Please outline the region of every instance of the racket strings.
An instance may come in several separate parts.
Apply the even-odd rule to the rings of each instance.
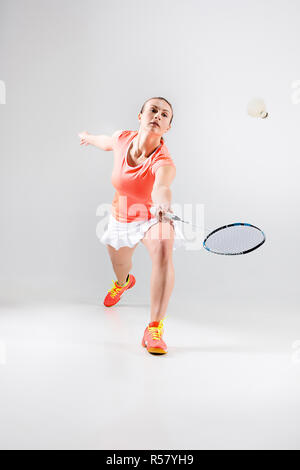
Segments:
[[[258,229],[252,226],[240,225],[231,226],[225,227],[209,235],[205,243],[206,247],[211,251],[222,254],[236,254],[251,250],[261,244],[264,240],[264,234]]]

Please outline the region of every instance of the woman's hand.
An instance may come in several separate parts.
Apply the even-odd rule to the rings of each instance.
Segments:
[[[78,135],[80,139],[80,145],[87,145],[85,146],[89,145],[88,137],[90,134],[86,131],[84,131],[78,134]]]
[[[173,211],[170,206],[169,203],[159,203],[161,204],[156,204],[152,206],[150,210],[151,214],[156,216],[157,217],[161,223],[163,219],[166,220],[170,220],[169,216],[168,218],[163,215],[167,212],[173,213]]]

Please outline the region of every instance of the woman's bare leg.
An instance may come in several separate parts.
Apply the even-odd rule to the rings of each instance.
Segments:
[[[123,285],[126,281],[127,276],[132,268],[132,259],[133,253],[136,248],[138,244],[133,247],[123,247],[117,250],[113,246],[107,245],[108,252],[112,263],[113,269],[115,273],[119,285]]]
[[[175,281],[175,274],[172,255],[173,255],[174,233],[174,228],[170,222],[159,222],[150,227],[142,241],[148,250],[152,261],[151,286],[151,321],[160,321],[165,317],[170,297],[174,287]]]

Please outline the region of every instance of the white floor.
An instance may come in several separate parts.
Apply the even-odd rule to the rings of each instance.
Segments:
[[[266,449],[300,449],[300,320],[296,311],[282,312],[254,311],[233,301],[226,309],[207,297],[195,312],[192,301],[171,300],[165,324],[165,340],[170,351],[164,356],[151,356],[141,345],[142,334],[149,319],[149,305],[138,302],[133,292],[128,291],[116,307],[106,308],[100,303],[77,302],[73,304],[37,301],[2,305],[0,319],[0,449]]]

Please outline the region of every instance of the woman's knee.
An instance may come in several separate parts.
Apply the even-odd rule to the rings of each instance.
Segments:
[[[172,223],[166,222],[160,222],[155,224],[149,228],[142,242],[147,248],[152,259],[156,261],[165,262],[172,257],[174,240],[174,228]]]
[[[168,263],[172,261],[173,247],[173,240],[170,240],[164,239],[162,240],[153,240],[147,243],[148,250],[150,254],[153,263],[160,264],[160,265]]]

